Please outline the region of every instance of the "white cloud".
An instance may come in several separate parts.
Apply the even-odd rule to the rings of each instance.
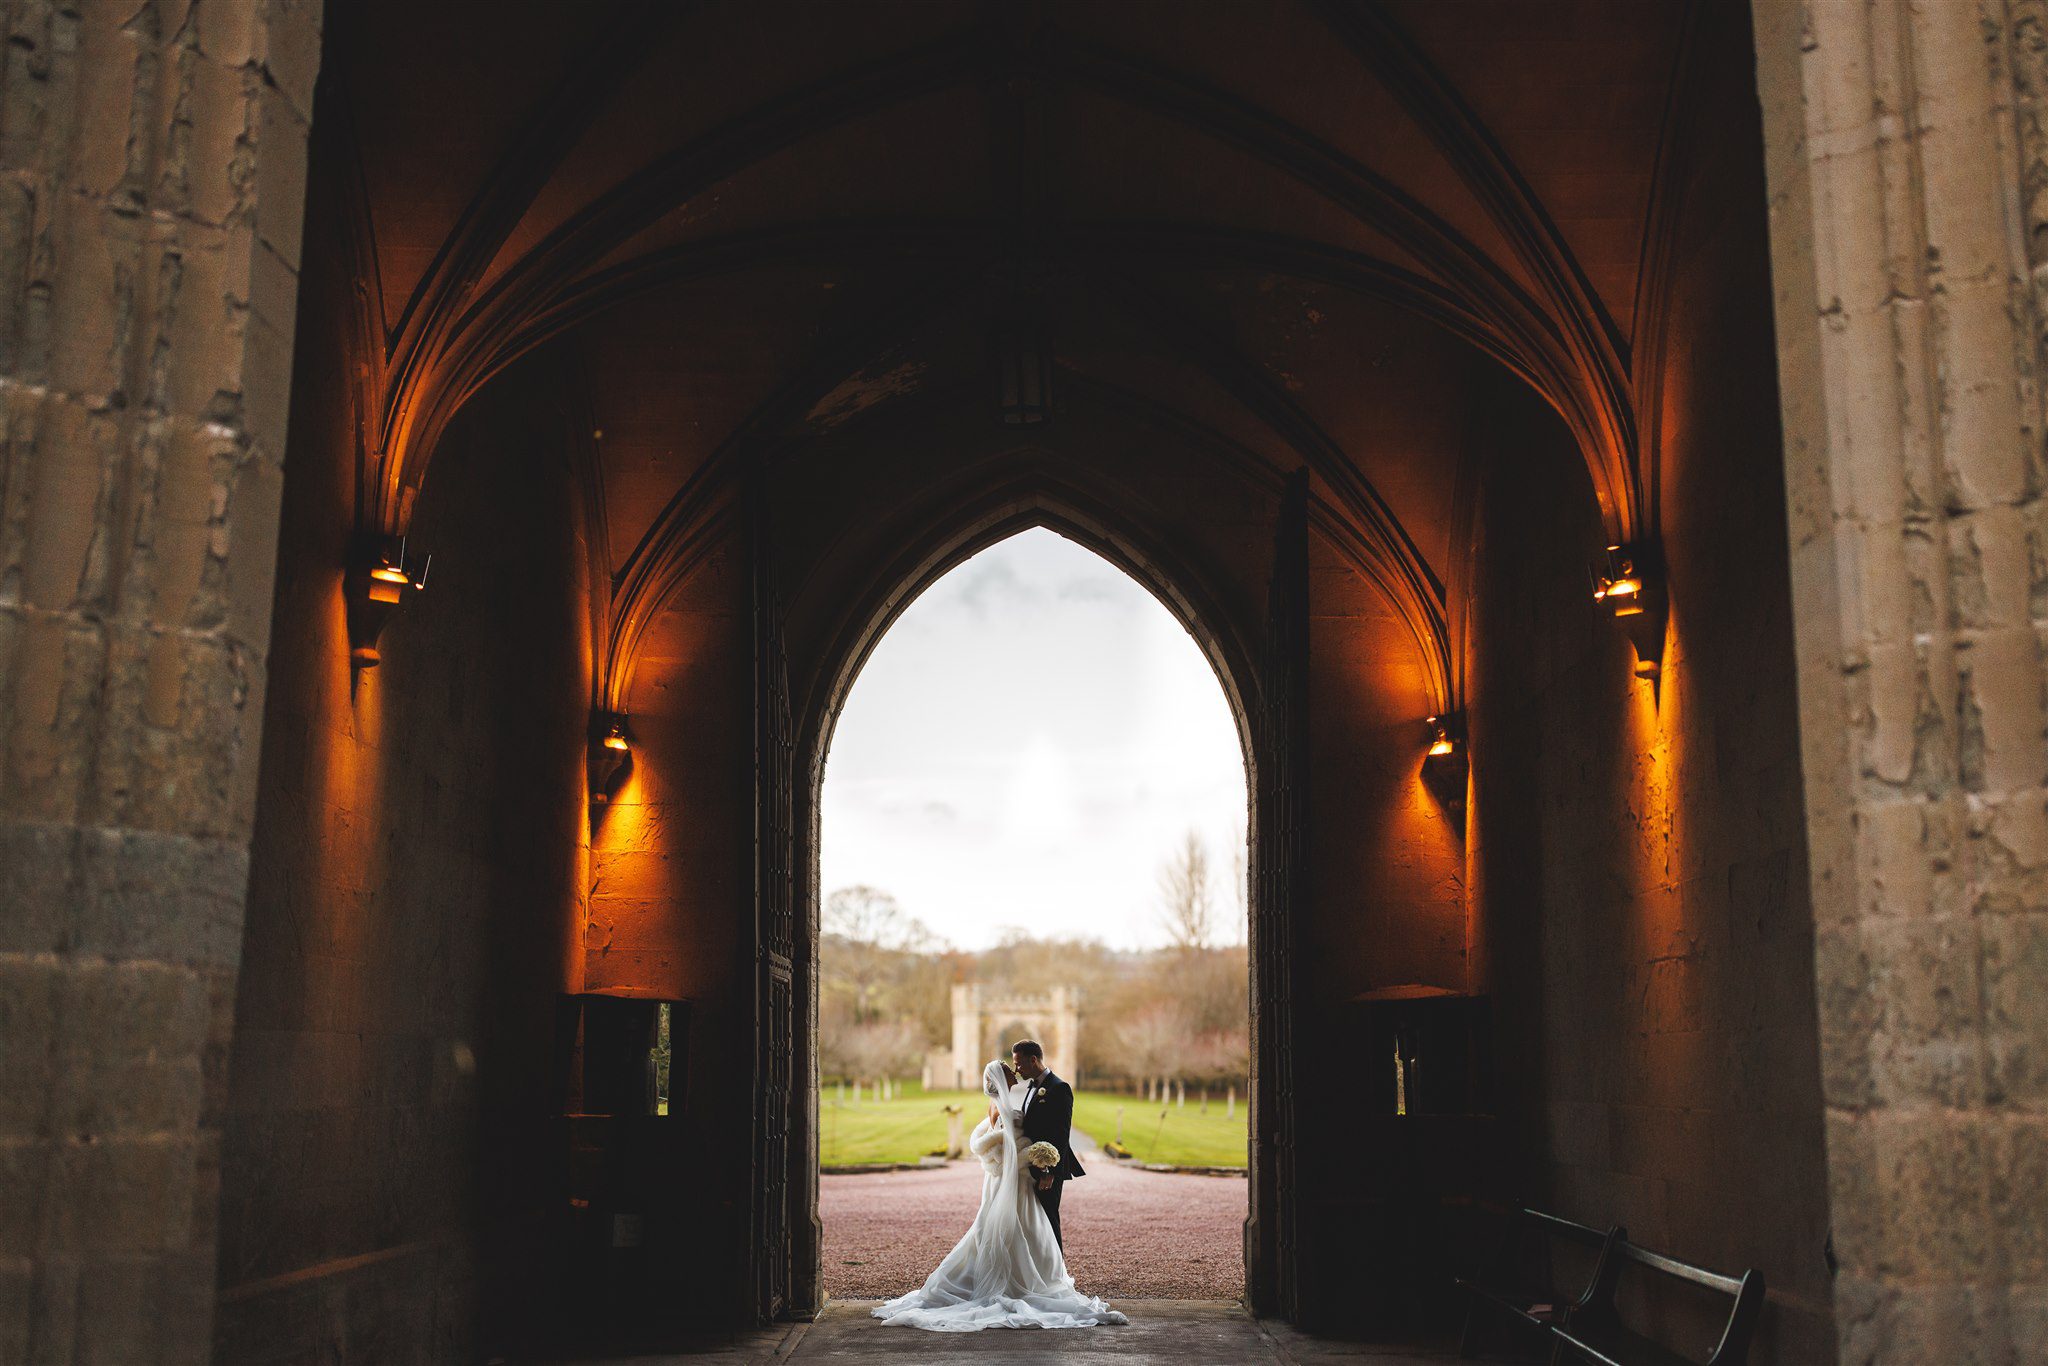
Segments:
[[[1245,778],[1235,725],[1221,687],[1197,644],[1154,597],[1093,553],[1048,531],[1035,529],[1002,542],[955,569],[908,608],[867,661],[835,729],[823,794],[821,869],[824,890],[860,882],[887,888],[932,929],[964,948],[992,944],[1004,926],[1024,925],[1041,934],[1093,935],[1126,947],[1160,943],[1155,884],[1158,865],[1189,826],[1201,830],[1226,874],[1245,819]],[[1243,934],[1226,887],[1217,906],[1236,938]]]

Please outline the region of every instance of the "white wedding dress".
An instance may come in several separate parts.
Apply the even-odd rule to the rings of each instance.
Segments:
[[[986,1117],[975,1127],[968,1147],[983,1164],[983,1188],[980,1207],[970,1228],[919,1289],[883,1304],[872,1312],[887,1323],[936,1331],[962,1332],[1001,1327],[1071,1328],[1127,1323],[1126,1316],[1077,1291],[1020,1155],[1022,1086],[1007,1087],[1001,1063],[992,1061],[984,1073],[984,1091],[1001,1115],[993,1125]]]

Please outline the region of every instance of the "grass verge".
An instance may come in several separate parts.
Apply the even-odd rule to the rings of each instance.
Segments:
[[[820,1164],[826,1168],[863,1164],[914,1163],[931,1151],[943,1149],[947,1138],[946,1104],[961,1106],[963,1138],[983,1114],[983,1098],[975,1091],[926,1091],[911,1084],[894,1100],[883,1102],[866,1099],[856,1106],[828,1087],[820,1097]],[[1184,1107],[1148,1102],[1138,1097],[1077,1091],[1074,1124],[1102,1144],[1115,1139],[1121,1109],[1123,1140],[1138,1161],[1184,1166],[1245,1166],[1247,1161],[1247,1108],[1241,1098],[1234,1118],[1226,1118],[1223,1100],[1212,1099],[1205,1115],[1194,1098]]]
[[[1145,1101],[1142,1097],[1077,1091],[1074,1124],[1103,1145],[1113,1141],[1118,1134],[1118,1114],[1121,1110],[1123,1141],[1137,1161],[1182,1166],[1244,1167],[1247,1163],[1247,1108],[1241,1097],[1235,1117],[1226,1119],[1223,1099],[1211,1098],[1206,1115],[1192,1096],[1184,1107]]]

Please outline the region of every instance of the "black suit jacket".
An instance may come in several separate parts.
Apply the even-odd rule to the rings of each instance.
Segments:
[[[1048,1070],[1037,1078],[1026,1098],[1022,1119],[1023,1133],[1029,1142],[1043,1141],[1053,1144],[1060,1152],[1061,1162],[1054,1170],[1055,1179],[1064,1180],[1084,1176],[1085,1172],[1074,1156],[1070,1141],[1074,1099],[1071,1087]]]

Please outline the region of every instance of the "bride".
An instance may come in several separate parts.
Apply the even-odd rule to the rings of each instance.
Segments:
[[[878,1307],[872,1313],[887,1323],[938,1331],[966,1332],[995,1327],[1067,1328],[1127,1323],[1126,1316],[1077,1291],[1024,1164],[1020,1149],[1022,1085],[999,1059],[985,1068],[982,1087],[990,1102],[987,1116],[975,1127],[968,1147],[984,1165],[981,1205],[970,1228],[919,1289]]]

